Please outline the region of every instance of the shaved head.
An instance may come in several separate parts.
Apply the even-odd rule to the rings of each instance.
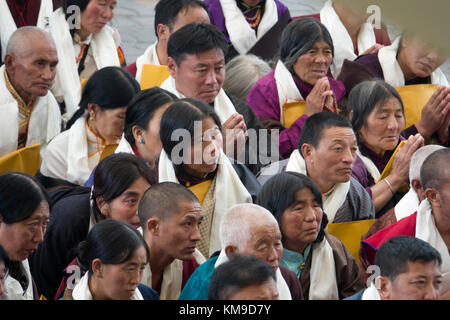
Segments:
[[[6,50],[6,54],[9,54],[17,56],[23,56],[29,54],[33,50],[36,43],[44,43],[51,46],[56,49],[55,43],[49,33],[42,29],[34,26],[26,26],[18,29],[12,34],[8,42]]]
[[[440,192],[442,186],[450,181],[450,169],[449,165],[450,161],[450,148],[444,148],[446,149],[436,151],[432,153],[425,160],[422,166],[420,173],[421,180],[424,190],[428,188],[433,188]]]

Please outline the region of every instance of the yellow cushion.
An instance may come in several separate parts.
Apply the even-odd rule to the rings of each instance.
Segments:
[[[369,220],[362,220],[349,222],[328,224],[328,233],[334,236],[340,240],[345,246],[355,259],[359,263],[359,252],[361,241],[361,237],[366,234],[376,219],[371,219]]]
[[[405,129],[416,123],[420,121],[421,117],[421,113],[422,109],[426,103],[430,98],[434,92],[438,89],[439,85],[435,84],[422,84],[418,85],[412,85],[395,87],[402,99],[404,105],[405,115]]]
[[[305,111],[306,102],[304,101],[299,101],[297,102],[293,102],[285,103],[283,106],[283,123],[285,128],[289,128],[297,119],[303,115],[304,115]]]
[[[8,154],[0,157],[0,174],[4,173],[8,171],[17,171],[29,174],[33,176],[37,173],[40,163],[40,144],[36,144],[31,146],[25,147]]]
[[[165,65],[161,66],[148,64],[144,64],[143,66],[140,84],[141,90],[149,89],[155,86],[159,86],[170,76],[168,68]]]

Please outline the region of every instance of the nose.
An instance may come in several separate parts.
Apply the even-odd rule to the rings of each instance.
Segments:
[[[112,7],[107,6],[103,11],[102,13],[102,17],[106,19],[108,21],[109,21],[113,18],[114,14],[114,9],[110,8]]]
[[[209,71],[206,76],[205,83],[208,85],[215,85],[217,82],[217,78],[215,73],[214,70]]]
[[[190,240],[193,241],[197,242],[201,240],[200,229],[199,231],[199,226],[200,225],[196,224],[192,231]]]
[[[271,245],[269,249],[267,254],[267,258],[266,262],[270,265],[272,266],[274,262],[279,260],[279,257],[278,252],[274,245]]]
[[[316,214],[314,208],[310,205],[305,208],[305,214],[304,221],[307,222],[313,222],[316,218]]]
[[[47,65],[44,69],[41,74],[41,78],[46,81],[52,81],[54,78],[56,74],[56,69],[53,68],[49,65]]]
[[[38,244],[43,242],[44,234],[45,232],[44,227],[40,226],[37,230],[33,238],[34,242]]]
[[[390,115],[388,119],[388,129],[392,131],[394,131],[398,130],[399,124],[396,118],[395,119],[395,115]]]
[[[324,64],[327,62],[327,58],[324,53],[319,52],[316,56],[315,58],[315,62],[317,63]]]
[[[424,296],[424,300],[437,300],[439,297],[439,289],[435,288],[430,282],[430,285],[427,286],[425,295]]]
[[[353,164],[355,160],[354,154],[353,153],[351,149],[352,148],[346,148],[344,152],[343,159],[341,160],[345,163],[349,164]]]

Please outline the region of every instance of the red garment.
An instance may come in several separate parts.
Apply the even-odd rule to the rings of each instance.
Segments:
[[[18,28],[24,26],[36,26],[40,10],[41,0],[6,0],[12,16]],[[56,10],[60,5],[60,0],[53,0],[53,9]]]
[[[126,70],[134,77],[136,77],[137,69],[136,62],[133,63],[125,67]]]
[[[416,222],[417,216],[417,211],[415,213],[407,217],[402,219],[395,223],[379,231],[364,241],[361,242],[361,257],[367,264],[367,266],[374,264],[375,256],[376,252],[383,243],[388,240],[396,236],[402,235],[415,237]]]

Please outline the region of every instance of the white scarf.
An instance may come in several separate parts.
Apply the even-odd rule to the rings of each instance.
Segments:
[[[441,294],[449,290],[450,290],[450,258],[449,251],[436,226],[432,212],[432,208],[427,198],[420,204],[417,214],[415,232],[415,236],[420,239],[428,243],[433,247],[440,253],[442,261],[441,270],[443,278],[442,277]]]
[[[378,290],[375,286],[373,282],[372,282],[370,286],[366,289],[365,290],[362,296],[362,299],[360,300],[382,300],[380,295],[379,294]]]
[[[160,300],[177,300],[181,293],[182,288],[183,268],[183,261],[176,258],[173,262],[164,269],[160,295]],[[140,283],[147,285],[148,287],[152,287],[152,272],[149,264],[147,264],[144,270],[142,279]],[[198,249],[195,249],[193,256],[199,264],[203,263],[205,259]]]
[[[239,54],[243,55],[247,54],[250,50],[264,34],[268,32],[278,21],[278,13],[276,4],[274,0],[267,0],[265,6],[264,12],[257,30],[257,35],[255,32],[250,26],[245,17],[237,5],[235,0],[219,0],[221,5],[225,20],[225,25],[230,38],[230,41]]]
[[[81,97],[81,82],[78,71],[72,37],[70,33],[70,28],[65,18],[64,13],[60,7],[54,12],[50,18],[50,32],[55,42],[59,61],[57,67],[57,72],[54,85],[52,89],[56,97],[63,96],[65,102],[68,118],[77,110]],[[90,47],[98,70],[108,66],[120,66],[117,50],[111,27],[105,25],[98,34],[94,34],[90,43]]]
[[[281,60],[279,60],[276,66],[274,74],[274,80],[275,78],[277,88],[279,101],[280,111],[280,121],[284,127],[283,107],[285,103],[301,101],[305,101],[301,94],[292,76],[292,75]]]
[[[328,220],[331,224],[334,220],[337,212],[342,205],[346,199],[347,194],[349,190],[350,185],[350,181],[347,182],[335,184],[331,193],[323,202],[323,211],[326,213]],[[305,161],[297,149],[292,152],[285,171],[291,171],[301,173],[307,176],[308,175]]]
[[[391,85],[395,87],[398,86],[405,86],[405,78],[402,70],[397,60],[397,54],[400,42],[400,35],[390,46],[384,47],[379,50],[378,55],[378,59],[380,64],[383,71],[384,80]],[[444,86],[450,86],[443,72],[438,67],[431,75],[431,84],[438,84]]]
[[[216,97],[214,101],[214,110],[219,117],[222,124],[232,116],[236,111],[235,107],[231,101],[228,97],[223,89],[221,89]],[[174,78],[171,76],[162,83],[161,88],[166,90],[176,95],[176,96],[181,99],[186,97],[176,89],[176,84]]]
[[[139,56],[136,61],[136,69],[137,67],[136,78],[137,82],[141,82],[142,71],[143,67],[144,64],[159,65],[157,66],[161,65],[158,57],[156,48],[157,44],[157,42],[155,42],[155,43],[149,46],[146,50],[143,55]]]
[[[30,118],[26,144],[28,146],[39,143],[41,146],[41,153],[42,155],[48,142],[60,132],[61,128],[61,116],[59,107],[50,90],[45,97],[38,97],[34,105]],[[16,150],[18,145],[18,114],[19,116],[18,104],[7,88],[5,78],[5,64],[0,69],[0,112],[2,115],[0,118],[0,126],[2,130],[0,141],[0,155],[4,155],[12,152]]]
[[[357,154],[359,156],[363,163],[366,169],[372,177],[374,179],[375,183],[377,183],[381,175],[381,174],[376,166],[371,159],[361,154],[361,153],[358,147]]]
[[[8,300],[33,300],[34,298],[32,278],[28,261],[27,259],[20,262],[26,277],[28,281],[28,286],[25,292],[23,291],[22,287],[18,281],[10,276],[6,277],[4,284],[7,297]]]
[[[118,146],[115,151],[114,153],[125,153],[134,154],[134,152],[131,146],[123,134]]]
[[[409,190],[396,205],[394,210],[397,221],[398,221],[414,213],[418,210],[420,202],[417,194],[412,186],[411,185]]]
[[[280,268],[278,268],[276,272],[276,283],[279,296],[279,300],[292,300],[292,297],[288,286],[286,282],[281,273]],[[229,261],[229,259],[224,250],[221,250],[221,251],[217,260],[214,266],[214,268],[216,268],[222,264]]]
[[[12,16],[6,0],[0,0],[0,38],[1,42],[2,52],[1,60],[3,61],[6,53],[7,44],[12,33],[17,30],[17,27],[14,20]],[[41,4],[37,22],[36,26],[44,30],[48,24],[48,20],[53,11],[53,4],[52,0],[41,0]]]
[[[73,290],[72,294],[72,298],[75,300],[93,300],[93,297],[91,292],[90,291],[88,283],[89,278],[89,274],[87,271],[84,275],[76,285]],[[143,297],[138,288],[136,288],[133,295],[129,300],[144,300]]]
[[[328,0],[320,11],[320,20],[327,28],[333,40],[334,50],[334,56],[333,63],[330,69],[335,80],[339,76],[344,60],[347,59],[351,61],[355,60],[358,56],[354,53],[355,49],[351,37],[333,7],[332,0]],[[362,25],[358,34],[357,44],[358,46],[358,54],[362,53],[376,44],[376,39],[374,30],[372,25],[366,22]]]
[[[211,230],[209,255],[221,249],[221,244],[219,234],[219,227],[223,217],[227,213],[228,209],[236,204],[245,203],[252,203],[252,198],[248,191],[242,183],[235,171],[231,163],[221,149],[218,165],[218,169],[216,174],[215,203],[214,215],[212,221]],[[174,171],[173,164],[163,149],[159,159],[159,182],[169,181],[179,183]]]

